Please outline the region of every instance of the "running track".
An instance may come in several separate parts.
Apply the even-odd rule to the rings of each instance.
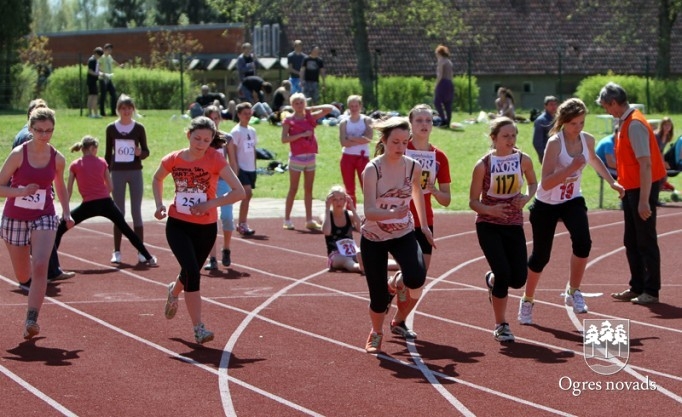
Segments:
[[[281,219],[255,219],[256,236],[232,240],[233,266],[202,278],[203,318],[217,338],[203,347],[195,344],[184,302],[173,320],[163,318],[166,286],[179,269],[166,245],[163,222],[147,222],[145,233],[151,252],[159,257],[160,268],[150,269],[135,266],[135,250],[124,240],[122,267],[114,268],[110,263],[111,224],[86,222],[65,235],[60,252],[63,268],[79,273],[74,279],[51,285],[40,317],[41,335],[28,343],[21,338],[27,297],[17,288],[4,245],[0,251],[0,390],[0,414],[8,416],[293,416],[482,415],[655,415],[663,417],[682,416],[682,295],[680,245],[682,238],[682,206],[670,204],[658,212],[658,229],[662,256],[663,286],[660,305],[646,307],[612,301],[607,294],[625,289],[628,277],[622,242],[622,212],[597,210],[590,213],[593,248],[582,291],[605,295],[587,298],[590,314],[578,317],[563,306],[562,292],[566,282],[571,243],[562,225],[558,227],[552,259],[541,278],[532,327],[515,323],[520,290],[511,290],[507,316],[517,340],[514,344],[499,344],[492,337],[493,319],[482,277],[487,267],[475,237],[472,213],[436,215],[437,245],[424,294],[411,321],[420,338],[409,344],[386,331],[382,355],[368,355],[363,350],[369,326],[367,288],[361,275],[326,272],[322,234],[281,230]],[[609,377],[596,374],[584,363],[581,330],[582,319],[630,318],[630,359],[625,369]],[[639,381],[655,382],[656,390],[605,390],[608,380],[621,386]],[[576,396],[559,386],[568,380],[592,385]]]

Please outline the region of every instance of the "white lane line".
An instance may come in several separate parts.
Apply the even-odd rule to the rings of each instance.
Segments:
[[[258,306],[250,311],[231,335],[223,349],[219,369],[219,388],[225,414],[229,416],[237,414],[231,397],[229,386],[228,370],[231,353],[240,337],[254,318],[258,316],[260,312],[288,291],[305,282],[322,274],[328,271],[325,269],[300,279],[281,289],[264,301]],[[298,409],[302,412],[306,412],[309,410]],[[319,414],[315,413],[309,415],[322,416]]]
[[[145,345],[162,352],[167,355],[197,367],[213,374],[219,377],[219,371],[199,362],[195,360],[184,356],[162,346],[134,334],[90,314],[84,312],[54,298],[45,296],[45,300],[85,318],[90,320],[102,326]],[[286,399],[273,394],[231,376],[227,376],[229,380],[237,385],[253,391],[265,397],[302,412],[312,415],[320,415],[312,411],[307,409]],[[0,275],[0,279],[13,285],[17,285],[13,281],[4,276]],[[235,413],[227,415],[237,415]]]
[[[52,398],[41,391],[5,367],[0,364],[0,372],[2,373],[26,390],[30,392],[35,396],[46,403],[64,416],[77,417],[78,415],[65,407]]]

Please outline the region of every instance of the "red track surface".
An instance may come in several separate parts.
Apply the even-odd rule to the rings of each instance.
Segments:
[[[21,338],[27,298],[17,288],[4,246],[0,258],[0,335],[0,414],[8,416],[57,415],[102,416],[270,416],[325,415],[330,416],[445,415],[637,415],[682,416],[682,295],[680,245],[682,237],[682,209],[671,204],[659,210],[658,227],[662,256],[663,286],[660,305],[649,307],[611,301],[607,294],[627,288],[628,272],[622,244],[622,213],[615,211],[590,212],[593,248],[583,287],[585,293],[604,293],[586,300],[591,312],[573,321],[560,296],[567,280],[570,241],[562,225],[557,229],[552,259],[541,280],[534,313],[535,326],[519,326],[515,319],[521,290],[511,290],[507,315],[517,340],[514,344],[498,344],[492,337],[493,318],[482,278],[487,266],[476,240],[472,214],[436,215],[437,245],[424,294],[412,320],[419,337],[413,344],[392,336],[385,328],[384,354],[376,356],[364,353],[364,343],[370,327],[367,311],[368,297],[362,275],[327,272],[322,234],[281,230],[281,219],[254,219],[257,236],[232,240],[233,266],[202,278],[203,316],[207,327],[216,333],[216,339],[203,347],[194,343],[190,320],[183,302],[175,319],[169,321],[162,316],[167,286],[179,269],[166,244],[163,221],[146,224],[145,236],[152,253],[159,257],[160,268],[150,269],[135,266],[136,251],[124,241],[123,264],[118,270],[109,263],[112,241],[109,223],[85,223],[65,235],[60,252],[63,268],[79,273],[74,279],[51,285],[40,318],[40,336],[29,343]],[[596,374],[585,364],[580,330],[582,319],[630,318],[630,356],[627,368],[609,377]],[[607,390],[606,382],[631,383],[646,378],[656,384],[656,391]],[[570,381],[593,384],[577,396],[559,386]]]

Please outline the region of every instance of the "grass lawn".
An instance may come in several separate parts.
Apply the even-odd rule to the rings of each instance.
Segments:
[[[444,151],[449,158],[452,180],[452,197],[451,210],[468,210],[468,192],[471,172],[475,162],[489,149],[488,124],[467,124],[463,132],[434,128],[431,138],[432,143]],[[151,179],[162,157],[171,151],[185,147],[187,142],[184,130],[188,124],[188,120],[177,117],[177,111],[165,110],[140,110],[144,117],[139,120],[146,128],[151,156],[143,162],[145,181],[145,198],[152,198]],[[57,110],[57,123],[52,142],[66,157],[67,165],[82,154],[69,152],[69,148],[87,133],[99,138],[101,143],[100,156],[104,153],[103,145],[105,128],[115,118],[91,119],[80,116],[78,110]],[[314,198],[323,200],[332,185],[342,184],[339,167],[341,152],[338,136],[338,128],[320,125],[316,130],[319,146],[314,194]],[[254,197],[284,198],[288,190],[289,174],[276,173],[272,175],[259,175]],[[275,152],[278,160],[286,163],[289,147],[280,142],[281,128],[266,124],[254,125],[258,134],[259,146]],[[25,114],[0,114],[0,147],[8,152],[15,135],[26,122]],[[598,208],[600,180],[589,166],[582,183],[583,191],[589,208]],[[533,124],[519,124],[518,146],[533,158],[538,180],[540,175],[540,168],[532,143]],[[606,135],[604,121],[588,114],[585,130],[593,134],[597,140]],[[604,208],[617,208],[618,202],[617,195],[605,184]],[[453,114],[453,120],[460,122],[471,117],[466,113]],[[166,180],[165,199],[172,195],[172,181]],[[221,124],[221,130],[230,131],[235,122],[226,121]],[[682,129],[682,116],[673,116],[673,123]],[[677,177],[670,180],[677,187],[682,186],[682,181]],[[266,167],[269,161],[258,161],[259,167]],[[662,200],[669,201],[669,193],[662,193]],[[303,198],[302,181],[297,198]],[[647,115],[651,118],[660,119],[662,115]]]

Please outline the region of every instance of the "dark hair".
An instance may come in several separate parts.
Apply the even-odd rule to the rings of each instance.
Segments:
[[[133,108],[134,109],[136,109],[135,103],[131,97],[125,94],[121,94],[118,99],[116,106],[116,109],[117,113],[121,106],[129,106]]]
[[[113,44],[109,43],[106,43],[103,47],[103,49],[113,49]]]
[[[99,46],[94,49],[94,53],[98,55],[98,56],[102,56],[104,52],[103,51],[102,47],[99,47]]]
[[[192,119],[188,128],[186,132],[191,133],[197,130],[205,129],[213,131],[214,136],[217,130],[214,122],[210,118],[203,116],[199,116]]]
[[[671,141],[674,136],[674,125],[671,118],[666,116],[661,119],[657,129],[654,132],[656,136],[660,138],[662,144],[665,144]],[[668,132],[668,137],[665,138],[661,136],[663,133],[663,126],[665,123],[669,123],[671,127],[669,134]]]
[[[263,91],[267,94],[269,94],[271,93],[273,88],[271,83],[267,82],[264,82],[261,87]]]
[[[239,103],[236,107],[236,110],[237,114],[241,113],[241,111],[248,108],[249,109],[253,108],[252,107],[251,103],[247,102],[241,102],[243,103]]]

